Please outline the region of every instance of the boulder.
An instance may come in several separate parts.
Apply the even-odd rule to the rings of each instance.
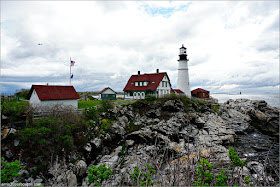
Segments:
[[[87,169],[87,165],[85,161],[81,160],[79,160],[76,164],[76,169],[75,174],[78,176],[82,176],[86,173]]]
[[[91,140],[91,143],[95,145],[96,148],[99,148],[101,144],[101,139],[100,138],[96,138],[93,140]]]

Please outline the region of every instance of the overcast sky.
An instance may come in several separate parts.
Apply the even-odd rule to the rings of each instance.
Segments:
[[[115,2],[97,1],[49,1],[11,1],[1,1],[1,93],[11,93],[22,88],[30,88],[32,84],[38,84],[69,85],[70,57],[76,62],[72,69],[73,74],[72,85],[79,91],[99,91],[108,86],[117,91],[122,91],[131,75],[141,71],[141,73],[149,73],[156,72],[157,67],[161,72],[167,72],[173,88],[176,88],[177,80],[178,58],[179,48],[184,44],[187,49],[189,60],[189,71],[191,90],[200,87],[208,90],[212,93],[236,93],[240,91],[244,93],[257,92],[279,92],[279,1],[195,1],[119,1]]]

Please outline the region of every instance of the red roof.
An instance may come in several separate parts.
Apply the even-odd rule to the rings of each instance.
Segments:
[[[177,92],[175,93],[185,93],[179,89],[172,89],[171,87],[171,92],[173,93]]]
[[[162,73],[142,74],[138,75],[132,75],[128,81],[123,91],[128,91],[128,90],[132,91],[136,91],[151,90],[156,90],[163,78],[166,74],[168,78],[168,76],[166,72],[162,72]],[[148,81],[148,85],[146,86],[135,86],[135,82],[145,82],[143,81]]]
[[[103,90],[98,93],[99,94],[103,93],[105,90],[109,89],[116,93],[116,92],[109,87],[105,88]]]
[[[175,89],[174,88],[175,92],[180,93],[185,93],[179,89]]]
[[[32,85],[31,89],[28,96],[28,99],[30,99],[31,95],[31,93],[32,95],[34,88],[40,100],[59,100],[74,99],[78,99],[80,98],[75,89],[73,86],[58,86],[40,85]]]
[[[210,92],[201,88],[197,88],[197,89],[190,91],[193,92]]]

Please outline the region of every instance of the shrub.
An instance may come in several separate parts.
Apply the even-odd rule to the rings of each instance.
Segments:
[[[130,176],[133,180],[135,186],[136,185],[138,186],[140,182],[141,187],[142,186],[152,186],[154,183],[154,178],[151,177],[156,174],[155,169],[154,171],[148,163],[146,166],[146,172],[140,171],[138,167],[134,167],[134,171],[133,172]]]
[[[100,103],[100,105],[98,109],[99,112],[107,112],[108,110],[113,108],[113,103],[109,100],[102,100]]]
[[[246,161],[242,161],[240,158],[237,154],[238,153],[234,151],[232,147],[230,147],[229,150],[229,158],[230,158],[232,163],[230,165],[231,170],[233,167],[240,166],[240,167],[247,166],[247,165]]]
[[[206,158],[202,158],[197,168],[196,176],[198,177],[197,181],[195,181],[195,186],[200,186],[204,185],[205,186],[209,186],[212,181],[213,177],[213,174],[212,176],[211,172],[213,168],[213,166],[206,160],[204,159]]]
[[[229,175],[228,174],[227,175],[228,171],[224,169],[222,169],[215,179],[216,183],[215,186],[228,186],[227,184],[227,180]]]
[[[9,119],[16,121],[21,119],[23,115],[28,108],[29,104],[30,103],[26,101],[22,101],[14,100],[16,101],[6,102],[2,102],[1,105],[1,110],[4,115],[9,117]]]
[[[86,97],[90,100],[97,100],[97,99],[91,96]]]
[[[109,131],[111,127],[112,121],[105,119],[103,119],[101,120],[101,124],[100,128],[106,132],[108,132]]]
[[[3,157],[1,157],[1,183],[3,183],[12,182],[14,177],[18,177],[22,175],[18,174],[19,171],[24,168],[20,162],[21,161],[16,160],[13,162],[5,162]]]
[[[155,101],[157,99],[156,96],[150,95],[146,95],[145,98],[145,100],[150,101]]]
[[[76,149],[84,146],[88,141],[88,125],[77,113],[73,113],[65,111],[52,115],[44,119],[37,120],[32,124],[28,124],[27,127],[21,130],[17,130],[16,134],[20,140],[20,145],[23,151],[23,157],[35,157],[32,161],[33,164],[37,164],[41,162],[40,159],[44,159],[44,163],[48,163],[49,160],[57,155],[61,156],[69,154]]]
[[[85,110],[84,115],[87,120],[91,120],[98,121],[99,119],[98,111],[97,111],[95,107],[90,107]]]
[[[125,145],[122,145],[122,149],[118,154],[118,156],[122,156],[125,155]]]
[[[213,166],[204,158],[202,158],[198,164],[196,174],[197,179],[194,184],[194,186],[208,186],[214,184],[214,186],[231,186],[234,184],[228,183],[229,174],[228,176],[229,171],[222,169],[214,179],[212,172]],[[246,161],[242,161],[237,154],[233,149],[231,146],[229,149],[229,157],[231,161],[231,163],[229,168],[232,172],[234,168],[235,167],[240,167],[247,166]],[[250,176],[247,176],[247,177],[243,179],[246,184],[249,184]]]
[[[87,184],[93,183],[94,186],[101,186],[103,181],[106,179],[110,178],[109,177],[113,172],[112,173],[111,168],[107,168],[104,163],[98,166],[92,165],[92,167],[88,169],[89,172]]]
[[[17,91],[15,95],[20,98],[25,99],[26,99],[30,90],[28,89],[22,89],[18,91]]]

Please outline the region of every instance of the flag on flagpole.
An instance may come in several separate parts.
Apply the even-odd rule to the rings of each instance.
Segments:
[[[75,62],[76,61],[72,61],[71,59],[71,66],[74,66]]]
[[[73,77],[73,73],[71,76],[71,80]]]

